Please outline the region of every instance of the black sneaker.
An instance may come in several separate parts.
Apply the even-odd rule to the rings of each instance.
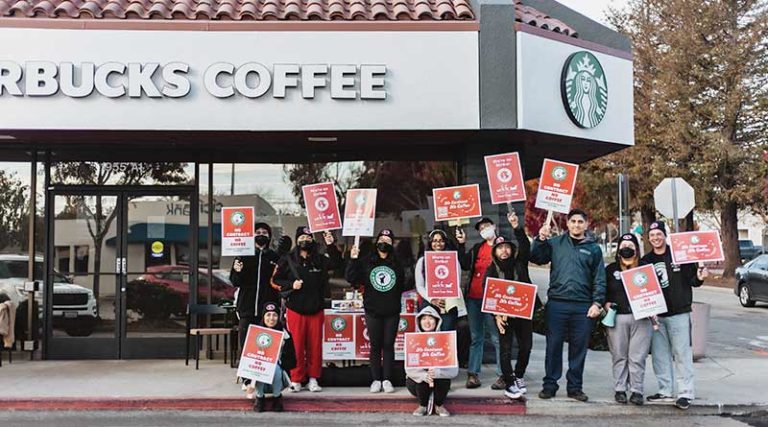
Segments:
[[[582,391],[577,391],[575,392],[570,392],[568,393],[568,397],[581,402],[587,402],[588,400],[588,396]]]
[[[639,393],[633,392],[631,396],[630,397],[629,402],[635,405],[642,406],[644,403],[643,395]]]
[[[673,402],[674,398],[670,396],[663,395],[659,393],[646,397],[647,401],[652,402]]]
[[[627,402],[627,396],[625,392],[616,392],[615,395],[615,401],[618,403],[622,404],[626,404]]]
[[[277,412],[283,412],[284,409],[282,401],[282,397],[277,397],[273,399],[272,411]]]
[[[675,407],[679,408],[677,409],[685,410],[689,409],[690,405],[690,399],[680,397],[675,403]]]
[[[253,406],[253,411],[255,412],[259,412],[259,413],[264,411],[265,402],[265,398],[261,397],[256,399]]]
[[[550,399],[554,397],[555,397],[555,392],[547,390],[548,389],[544,389],[537,395],[542,399]]]

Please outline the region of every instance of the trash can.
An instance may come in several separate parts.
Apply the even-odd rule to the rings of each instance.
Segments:
[[[706,356],[706,344],[709,328],[709,323],[711,306],[709,304],[697,302],[693,302],[692,307],[691,319],[692,325],[692,343],[693,359],[696,361]]]

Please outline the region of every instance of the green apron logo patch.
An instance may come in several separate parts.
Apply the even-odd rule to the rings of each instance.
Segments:
[[[395,272],[390,268],[386,266],[378,266],[371,271],[369,279],[374,288],[375,289],[380,292],[388,292],[395,286],[396,282]]]
[[[577,126],[587,129],[596,127],[603,119],[607,111],[608,101],[608,92],[606,76],[600,63],[594,55],[584,50],[570,55],[566,61],[562,72],[561,91],[564,105],[569,117]]]

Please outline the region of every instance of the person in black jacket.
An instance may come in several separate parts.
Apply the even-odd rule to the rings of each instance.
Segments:
[[[632,392],[629,401],[636,405],[642,405],[646,360],[650,348],[653,329],[650,318],[635,319],[625,290],[621,278],[622,271],[638,267],[640,263],[639,242],[635,234],[627,233],[620,237],[616,257],[616,261],[606,267],[606,296],[605,311],[616,310],[615,325],[607,329],[609,347],[612,357],[613,374],[615,381],[614,389],[616,402],[627,404],[627,391]]]
[[[293,337],[297,358],[297,366],[291,373],[291,391],[296,392],[301,391],[301,384],[309,376],[308,389],[313,392],[323,391],[317,380],[321,377],[322,361],[322,340],[324,320],[325,295],[329,279],[328,270],[338,269],[341,264],[341,255],[334,243],[334,236],[329,231],[324,232],[325,253],[321,254],[317,249],[315,240],[308,227],[299,227],[296,232],[296,248],[280,258],[272,279],[273,285],[279,288],[286,301],[287,310],[286,315],[287,326]]]
[[[394,233],[388,229],[382,229],[376,237],[376,250],[369,257],[359,258],[360,251],[356,245],[352,248],[346,272],[346,280],[354,286],[363,286],[365,317],[371,348],[369,357],[372,379],[370,392],[374,394],[383,390],[388,393],[395,392],[391,382],[392,366],[394,362],[394,349],[401,309],[401,299],[405,278],[403,267],[393,252]]]
[[[263,316],[260,323],[261,326],[283,332],[283,340],[279,363],[276,367],[271,385],[257,381],[255,386],[250,385],[248,388],[248,398],[255,392],[256,398],[253,408],[255,412],[262,412],[265,408],[265,392],[267,392],[267,386],[271,386],[271,390],[273,398],[272,406],[272,410],[276,412],[283,412],[283,406],[281,398],[284,385],[284,372],[289,373],[296,365],[296,357],[292,337],[285,329],[280,321],[279,309],[276,303],[272,302],[263,303],[261,312]]]
[[[651,342],[653,367],[659,384],[659,392],[646,399],[653,402],[675,401],[675,406],[684,410],[690,408],[690,403],[694,398],[694,374],[691,335],[691,322],[692,288],[701,286],[709,273],[703,266],[698,267],[694,264],[677,265],[672,263],[670,247],[666,243],[666,227],[663,222],[655,221],[649,228],[648,238],[653,250],[642,258],[642,263],[653,265],[660,282],[667,307],[667,312],[658,316],[659,329],[654,331]],[[677,392],[677,401],[674,396],[675,388]],[[677,388],[673,382],[677,377]]]

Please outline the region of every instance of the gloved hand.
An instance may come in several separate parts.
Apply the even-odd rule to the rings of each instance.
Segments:
[[[292,245],[292,240],[289,236],[285,235],[284,235],[278,240],[278,244],[277,249],[279,255],[283,255],[288,253],[291,249]]]

